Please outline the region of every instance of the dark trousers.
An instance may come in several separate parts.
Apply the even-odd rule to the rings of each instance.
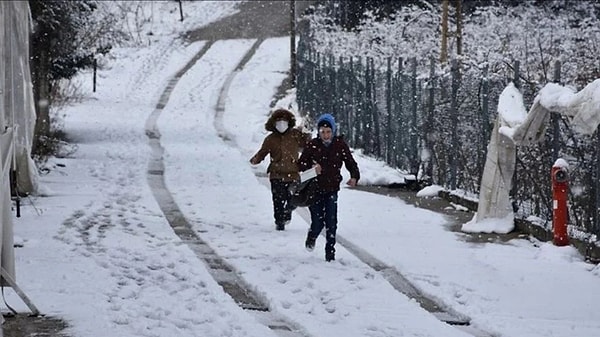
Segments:
[[[325,250],[326,254],[333,254],[335,250],[337,223],[337,207],[338,193],[337,192],[330,192],[320,195],[316,200],[309,208],[311,215],[311,225],[308,236],[314,239],[318,237],[324,227],[326,228],[326,243]]]
[[[271,179],[271,187],[273,206],[275,223],[278,225],[284,225],[286,222],[291,220],[291,215],[294,208],[290,203],[290,196],[289,188],[292,182],[286,182],[281,180],[275,179]]]

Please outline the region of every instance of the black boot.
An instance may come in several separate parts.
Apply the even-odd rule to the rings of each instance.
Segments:
[[[316,239],[311,237],[310,238],[310,234],[308,234],[305,243],[305,247],[307,251],[313,251],[315,246]]]
[[[326,252],[325,258],[327,262],[330,262],[335,260],[335,252],[331,251],[327,251],[329,252]]]
[[[325,259],[327,262],[334,261],[335,259],[335,239],[328,235],[328,239],[325,246]]]

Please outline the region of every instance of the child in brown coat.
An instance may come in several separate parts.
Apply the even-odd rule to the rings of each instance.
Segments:
[[[291,221],[291,214],[294,208],[290,203],[290,195],[289,188],[291,184],[299,180],[298,162],[299,152],[304,146],[310,138],[310,134],[304,133],[295,127],[296,121],[294,114],[288,110],[282,109],[275,110],[265,124],[265,129],[271,132],[264,140],[261,147],[258,151],[250,160],[251,165],[256,165],[263,161],[267,155],[270,155],[270,163],[267,170],[270,179],[276,230],[284,230],[286,225]]]

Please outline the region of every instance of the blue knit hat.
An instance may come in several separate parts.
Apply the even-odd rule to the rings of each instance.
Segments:
[[[317,120],[317,128],[324,126],[330,127],[332,130],[333,136],[334,134],[335,136],[337,127],[336,126],[335,119],[332,114],[326,113],[320,116]]]

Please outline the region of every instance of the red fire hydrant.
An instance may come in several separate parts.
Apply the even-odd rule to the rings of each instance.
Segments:
[[[569,244],[567,229],[568,221],[568,205],[567,207],[569,183],[568,182],[569,178],[568,171],[569,170],[568,163],[563,159],[557,159],[552,168],[551,174],[552,178],[553,204],[553,241],[556,246],[565,246]]]

